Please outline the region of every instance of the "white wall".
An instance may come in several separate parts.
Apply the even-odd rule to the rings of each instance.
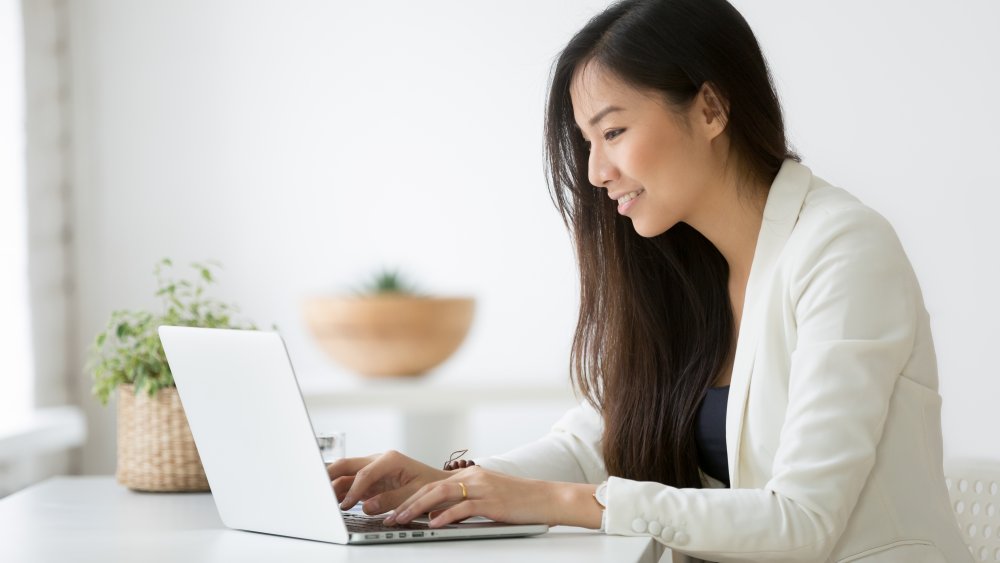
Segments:
[[[18,362],[16,352],[3,350],[5,373],[1,377],[5,399],[16,396],[21,400],[32,398],[23,407],[40,409],[16,425],[15,430],[21,437],[36,436],[40,428],[52,430],[60,437],[54,442],[45,439],[29,440],[27,449],[16,449],[8,478],[0,474],[0,489],[14,490],[49,476],[76,472],[76,453],[65,449],[82,441],[79,416],[64,404],[77,402],[79,360],[73,352],[76,329],[72,250],[73,229],[69,222],[73,196],[70,164],[72,149],[70,129],[71,97],[68,40],[68,10],[63,0],[32,0],[19,2],[24,44],[10,50],[13,57],[23,55],[23,73],[18,78],[19,85],[3,91],[23,98],[24,110],[9,130],[22,135],[17,163],[0,167],[3,172],[17,173],[21,178],[3,183],[10,196],[20,200],[3,211],[27,215],[3,226],[23,231],[19,234],[12,230],[2,238],[7,245],[27,244],[27,254],[18,260],[8,256],[2,260],[9,276],[26,276],[25,290],[14,305],[0,307],[4,314],[4,328],[13,332],[1,338],[8,346],[20,340],[29,356]],[[21,40],[21,31],[13,35],[0,33],[6,39]],[[18,319],[19,308],[24,310],[24,320]],[[23,394],[16,390],[21,385],[27,385]]]
[[[741,0],[735,3],[756,33],[773,71],[788,119],[791,140],[815,173],[851,191],[892,221],[916,269],[931,318],[939,362],[946,455],[1000,457],[1000,443],[995,430],[1000,424],[1000,376],[995,353],[1000,335],[1000,294],[997,289],[1000,278],[1000,226],[995,217],[1000,204],[1000,170],[997,166],[1000,124],[1000,37],[995,31],[1000,15],[1000,2],[983,0],[944,2],[891,0],[834,2],[756,2]]]
[[[0,261],[5,265],[0,272],[0,308],[8,321],[0,324],[0,356],[6,359],[5,373],[0,376],[4,390],[0,395],[0,429],[28,414],[33,399],[30,380],[27,376],[32,370],[28,307],[26,223],[27,210],[24,186],[25,181],[24,148],[24,85],[22,17],[18,1],[6,0],[0,4],[0,187],[0,244]]]
[[[541,170],[541,118],[549,65],[558,48],[600,3],[536,1],[383,3],[303,2],[146,2],[91,0],[74,3],[74,45],[77,50],[78,248],[82,347],[101,326],[112,308],[153,305],[151,267],[161,255],[188,261],[212,256],[226,264],[218,294],[235,300],[259,323],[280,325],[300,374],[354,379],[327,362],[303,328],[298,306],[305,295],[353,286],[382,264],[400,264],[430,292],[474,294],[479,301],[475,324],[464,347],[434,378],[459,384],[484,379],[565,381],[577,291],[571,244],[549,199]],[[86,398],[95,439],[83,457],[85,471],[109,471],[114,460],[112,436],[112,418]]]
[[[276,322],[286,336],[297,368],[308,377],[351,378],[327,362],[303,328],[298,309],[303,296],[348,287],[382,264],[399,264],[435,293],[473,293],[479,300],[476,324],[464,348],[433,377],[441,381],[516,380],[564,381],[577,297],[574,261],[568,239],[548,197],[542,172],[541,123],[548,65],[569,36],[605,2],[564,0],[383,2],[379,3],[82,0],[73,4],[77,251],[81,351],[113,308],[153,305],[151,266],[162,255],[186,261],[215,257],[226,264],[218,294],[237,301],[258,323]],[[1000,303],[991,288],[999,273],[994,247],[1000,228],[988,215],[997,207],[998,172],[989,163],[997,149],[1000,39],[990,33],[1000,13],[1000,2],[969,0],[955,3],[845,2],[834,4],[786,1],[738,2],[770,59],[786,108],[792,140],[816,173],[858,194],[895,223],[921,278],[939,346],[949,453],[980,452],[1000,419],[988,401],[1000,395],[991,355]],[[112,418],[83,397],[90,410],[94,440],[84,453],[85,471],[109,471],[113,465]]]

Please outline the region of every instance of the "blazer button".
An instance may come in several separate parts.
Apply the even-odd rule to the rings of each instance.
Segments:
[[[675,534],[675,529],[670,526],[665,526],[661,532],[660,536],[664,541],[669,542],[673,541]]]
[[[674,538],[674,543],[678,545],[683,545],[687,544],[690,538],[686,533],[682,531],[678,531]]]
[[[636,533],[642,533],[646,531],[647,525],[646,521],[640,518],[635,518],[632,523],[632,530]]]
[[[663,528],[659,522],[655,521],[651,521],[648,525],[648,531],[651,535],[655,536],[659,536]]]

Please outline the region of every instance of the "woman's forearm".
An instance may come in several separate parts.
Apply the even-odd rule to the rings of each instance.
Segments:
[[[550,512],[547,524],[552,525],[564,525],[581,527],[593,529],[600,529],[603,509],[597,502],[593,495],[596,490],[597,485],[559,482],[548,482],[553,495],[549,504]]]

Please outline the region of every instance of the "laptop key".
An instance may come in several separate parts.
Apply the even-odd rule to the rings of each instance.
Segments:
[[[381,531],[394,532],[400,530],[429,530],[428,524],[420,522],[414,522],[404,525],[386,526],[383,522],[383,518],[376,516],[371,516],[348,512],[342,512],[342,516],[345,524],[351,532],[370,532]]]

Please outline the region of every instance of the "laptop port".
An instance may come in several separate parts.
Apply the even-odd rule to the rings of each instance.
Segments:
[[[386,539],[392,539],[394,535],[393,533],[386,533],[385,536]]]
[[[412,538],[422,537],[424,536],[424,532],[412,532],[411,535]]]
[[[379,539],[379,535],[377,534],[365,534],[365,536],[364,536],[366,540],[377,539]]]
[[[406,538],[406,533],[404,532],[400,532],[398,535],[399,538],[402,539]]]

